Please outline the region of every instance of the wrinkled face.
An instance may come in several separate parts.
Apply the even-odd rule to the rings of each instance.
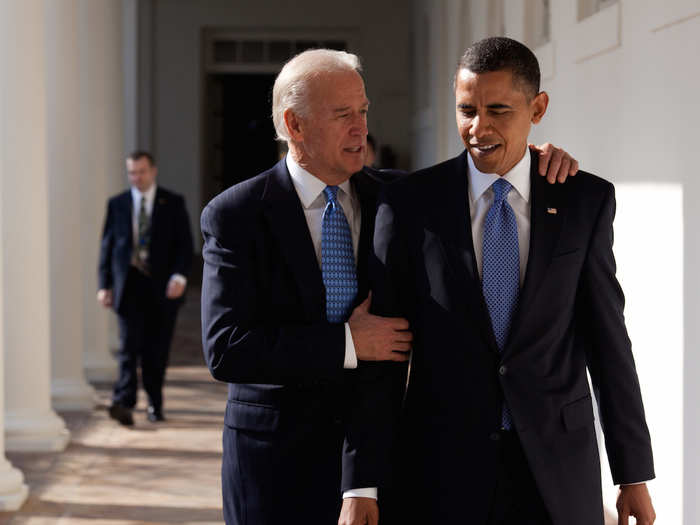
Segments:
[[[129,158],[126,161],[127,172],[130,185],[136,187],[140,192],[145,192],[154,184],[157,173],[157,168],[151,164],[147,158],[143,157],[136,160],[133,160]]]
[[[364,164],[366,154],[367,118],[369,102],[366,96],[363,81],[359,74],[354,72],[324,74],[313,81],[310,96],[310,114],[305,117],[298,117],[300,132],[297,139],[301,152],[300,164],[312,174],[330,184],[338,184],[346,180],[353,174],[361,170]]]
[[[504,175],[520,161],[526,149],[531,124],[539,123],[546,110],[548,100],[547,93],[541,92],[531,99],[522,88],[514,84],[512,72],[506,70],[476,74],[467,69],[462,69],[457,73],[455,94],[456,98],[456,119],[460,135],[476,166],[482,172]]]

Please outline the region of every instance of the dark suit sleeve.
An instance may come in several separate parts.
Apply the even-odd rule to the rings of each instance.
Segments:
[[[613,221],[615,213],[615,198],[613,185],[608,185],[607,192],[603,200],[584,265],[577,305],[577,331],[585,342],[589,370],[598,402],[612,476],[616,484],[633,483],[655,478],[649,432],[646,424],[640,389],[630,342],[624,322],[624,294],[615,276],[616,265],[613,253]]]
[[[191,231],[189,218],[183,197],[178,197],[177,205],[175,208],[175,219],[176,242],[175,255],[172,274],[179,274],[188,277],[191,269],[193,252],[193,239]]]
[[[374,485],[381,490],[391,486],[393,453],[398,425],[398,418],[404,391],[407,367],[405,363],[384,362],[378,363],[360,363],[360,367],[354,372],[355,378],[351,400],[352,411],[347,420],[345,445],[344,449],[342,491]],[[380,205],[375,226],[374,247],[370,254],[370,280],[372,291],[372,311],[378,315],[395,316],[400,314],[394,289],[390,290],[397,282],[396,276],[388,274],[386,250],[390,244],[394,250],[395,244],[392,207],[386,205]]]
[[[98,289],[111,289],[113,285],[112,266],[112,261],[114,242],[114,229],[115,227],[114,220],[113,202],[109,201],[107,205],[107,210],[103,230],[100,248],[100,252],[98,266]]]
[[[215,378],[222,381],[238,383],[279,383],[314,381],[329,379],[339,380],[342,376],[345,350],[345,333],[343,325],[324,322],[290,323],[272,320],[271,307],[263,292],[260,273],[256,271],[255,236],[264,232],[252,232],[250,216],[231,217],[222,213],[220,208],[209,205],[202,213],[201,224],[204,241],[203,251],[202,314],[203,346],[208,367]]]

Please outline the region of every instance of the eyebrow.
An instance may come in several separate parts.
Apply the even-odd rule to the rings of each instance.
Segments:
[[[334,114],[335,113],[340,113],[348,111],[352,109],[351,106],[344,106],[344,107],[333,109]],[[365,109],[369,107],[369,101],[367,101],[362,105],[361,109]]]
[[[492,109],[512,109],[512,106],[506,104],[500,103],[494,103],[486,106],[487,108]],[[474,106],[469,104],[458,104],[458,108],[461,109],[467,109],[474,108]]]

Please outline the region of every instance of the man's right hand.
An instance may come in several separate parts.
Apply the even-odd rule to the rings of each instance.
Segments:
[[[361,304],[356,307],[348,321],[356,353],[357,359],[367,361],[397,361],[402,362],[408,360],[413,336],[409,329],[409,322],[402,318],[393,318],[376,316],[368,312],[371,301],[371,292],[367,299]]]
[[[108,308],[112,306],[113,297],[111,289],[100,289],[97,293],[97,300],[103,307]]]

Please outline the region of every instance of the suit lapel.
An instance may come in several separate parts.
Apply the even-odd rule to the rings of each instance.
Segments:
[[[131,194],[131,190],[130,189],[123,193],[122,192],[120,207],[124,210],[121,215],[124,222],[123,228],[128,232],[128,246],[132,247],[134,243],[133,234],[133,198]]]
[[[520,294],[519,305],[512,326],[508,346],[512,347],[517,339],[519,330],[543,280],[550,262],[553,250],[557,243],[562,225],[566,212],[563,187],[558,183],[551,185],[541,176],[537,173],[538,161],[536,154],[532,153],[530,178],[531,182],[530,217],[531,227],[528,261],[523,287]]]
[[[468,190],[468,172],[467,155],[466,151],[445,167],[446,184],[438,184],[439,190],[445,201],[445,206],[433,208],[440,229],[445,235],[438,236],[442,239],[447,262],[456,283],[452,304],[466,306],[466,313],[479,328],[485,340],[494,352],[498,352],[497,346],[484,300],[476,262],[471,226],[471,217]]]
[[[298,288],[306,312],[313,318],[325,318],[325,291],[318,262],[301,203],[295,190],[283,158],[270,172],[262,199],[264,204],[264,213],[270,224],[270,230],[278,242],[283,260],[290,267]]]

